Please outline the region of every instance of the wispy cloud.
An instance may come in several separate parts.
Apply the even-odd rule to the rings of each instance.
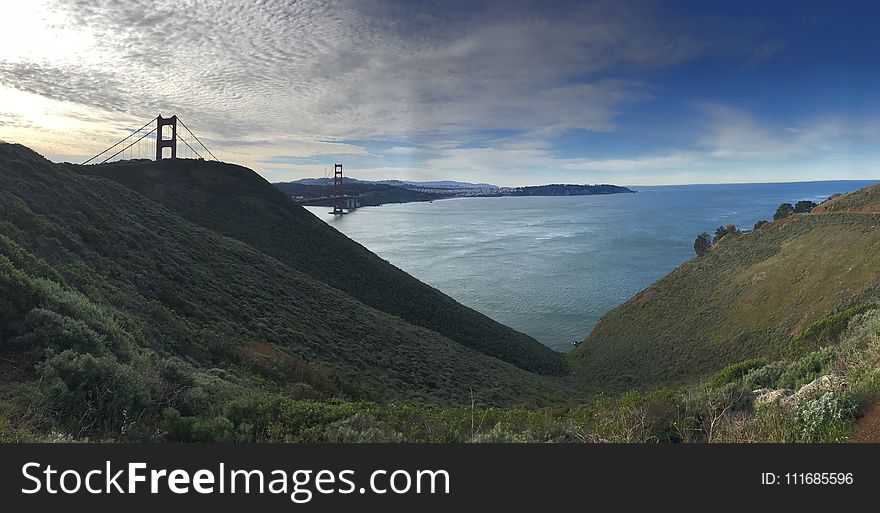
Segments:
[[[785,45],[745,22],[731,23],[722,17],[688,15],[653,1],[539,2],[391,2],[375,0],[322,0],[241,2],[237,0],[36,0],[13,3],[0,23],[0,94],[5,113],[0,119],[0,138],[17,138],[56,158],[84,159],[157,114],[178,113],[221,158],[249,165],[271,177],[319,172],[322,166],[298,160],[344,158],[359,164],[363,173],[473,179],[475,174],[494,181],[613,180],[639,171],[692,170],[731,160],[778,160],[806,155],[825,145],[844,145],[847,128],[828,120],[781,124],[720,103],[699,103],[696,114],[706,121],[697,133],[683,133],[688,142],[605,158],[592,156],[589,148],[560,155],[551,143],[571,132],[609,133],[628,128],[620,115],[663,96],[651,80],[656,74],[712,57],[737,60],[744,66],[757,66],[776,56]]]
[[[743,160],[756,159],[783,159],[815,152],[820,149],[829,149],[843,137],[848,129],[835,120],[798,120],[793,124],[766,121],[762,122],[749,112],[723,105],[703,102],[698,104],[698,108],[708,117],[705,134],[700,139],[701,144],[709,149],[709,156],[721,158],[734,158]]]
[[[617,109],[648,97],[643,83],[599,76],[614,67],[657,68],[692,58],[703,49],[671,20],[669,24],[656,23],[656,14],[638,2],[623,10],[604,3],[576,4],[565,9],[539,9],[540,3],[455,4],[421,4],[374,2],[275,1],[257,2],[182,0],[44,0],[18,9],[36,29],[16,33],[16,50],[0,50],[0,84],[60,102],[74,103],[129,124],[159,113],[176,112],[208,135],[222,154],[226,142],[251,135],[270,140],[279,148],[297,140],[335,141],[430,136],[462,137],[471,132],[498,129],[532,131],[545,135],[573,129],[612,130]],[[54,41],[75,35],[77,42],[59,56]]]

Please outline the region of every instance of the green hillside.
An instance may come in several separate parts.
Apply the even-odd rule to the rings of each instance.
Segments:
[[[443,335],[460,344],[534,372],[562,375],[566,370],[563,357],[535,340],[458,303],[444,294],[410,276],[346,237],[293,202],[284,194],[251,170],[239,166],[204,161],[168,160],[159,162],[143,161],[127,161],[97,166],[68,166],[71,171],[108,178],[160,204],[193,223],[243,242],[286,265],[350,295],[367,305]]]
[[[813,210],[814,213],[866,212],[880,212],[880,184],[875,185],[850,194],[834,196]]]
[[[195,161],[127,162],[89,167],[52,163],[20,145],[0,144],[0,440],[299,441],[547,442],[768,441],[834,441],[858,433],[858,406],[872,404],[880,392],[880,214],[873,211],[876,187],[833,199],[810,214],[795,215],[752,232],[727,235],[706,254],[685,264],[603,318],[589,337],[564,360],[518,333],[464,307],[400,271],[324,224],[249,170],[233,165]],[[782,400],[759,405],[757,391]],[[560,361],[570,365],[570,375],[548,375],[562,371]]]
[[[838,312],[858,312],[860,306],[873,304],[880,290],[880,213],[871,213],[877,187],[834,199],[833,205],[856,205],[855,211],[821,208],[810,214],[799,214],[767,225],[758,231],[724,237],[707,255],[689,261],[601,319],[587,339],[568,356],[581,380],[615,390],[692,382],[731,363],[754,357],[779,357],[792,349],[792,340],[816,330],[816,322]]]
[[[272,393],[291,400],[406,401],[413,404],[435,403],[534,404],[577,399],[567,379],[539,376],[469,348],[442,335],[376,309],[257,248],[196,224],[161,204],[115,182],[75,171],[72,166],[53,164],[20,145],[1,144],[0,149],[0,422],[6,405],[16,405],[16,421],[38,431],[51,427],[82,436],[119,436],[129,422],[146,430],[160,420],[165,408],[202,417],[227,413],[238,400],[255,401]],[[300,255],[315,254],[314,261],[344,269],[347,264],[340,254],[362,259],[361,263],[389,296],[420,297],[403,289],[414,281],[332,230],[298,207],[286,208],[286,198],[242,167],[212,164],[217,173],[192,174],[221,190],[224,183],[242,205],[251,205],[257,225],[274,215],[303,224]],[[480,321],[482,317],[449,301],[430,306],[456,326],[455,310]],[[226,197],[227,210],[206,213],[231,223],[234,201]],[[516,333],[486,319],[488,333]],[[181,171],[188,162],[178,161],[155,173]],[[279,199],[275,204],[252,194],[268,190]],[[194,193],[193,206],[216,201]],[[390,277],[375,276],[389,269],[396,274]],[[462,322],[476,332],[481,324]],[[294,245],[294,237],[281,243]],[[274,234],[270,225],[264,235]]]

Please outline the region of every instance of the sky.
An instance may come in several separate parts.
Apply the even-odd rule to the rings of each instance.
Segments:
[[[455,1],[107,0],[0,0],[0,140],[25,144],[54,161],[83,162],[156,116],[177,114],[220,160],[247,165],[274,182],[326,175],[338,161],[349,176],[364,179],[455,180],[513,185],[553,183],[610,183],[626,185],[792,181],[880,178],[880,31],[875,30],[880,11],[872,2],[696,1],[500,2]]]

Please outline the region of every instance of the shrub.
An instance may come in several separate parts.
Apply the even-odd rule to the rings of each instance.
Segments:
[[[181,415],[179,411],[173,408],[167,408],[163,414],[166,433],[166,440],[180,442],[228,442],[233,440],[235,428],[229,420],[221,416],[213,417],[186,417]]]
[[[139,415],[150,405],[143,381],[131,366],[122,364],[111,356],[97,357],[72,350],[67,350],[59,354],[51,356],[37,366],[41,376],[40,387],[51,418],[62,424],[67,424],[82,435],[95,434],[114,436],[119,434],[129,418]]]
[[[784,219],[790,216],[794,213],[794,206],[790,203],[782,203],[777,209],[773,217],[774,220],[779,220]]]
[[[749,359],[736,363],[732,364],[722,370],[711,378],[709,384],[713,387],[718,387],[727,384],[744,376],[749,372],[767,365],[767,362],[762,359]]]
[[[476,434],[471,441],[475,443],[526,443],[533,440],[528,433],[519,432],[504,428],[500,423],[496,423],[492,429],[486,432]]]
[[[744,386],[750,390],[754,390],[762,388],[775,388],[778,381],[787,368],[787,364],[783,361],[774,361],[762,367],[751,370],[745,375],[743,380]]]
[[[694,249],[697,256],[703,256],[709,252],[711,246],[711,242],[710,235],[706,232],[702,232],[704,233],[699,234],[694,243]]]
[[[841,440],[852,431],[858,404],[851,396],[837,392],[827,392],[822,396],[799,407],[795,412],[793,421],[796,440],[800,442],[832,442]]]
[[[374,416],[366,412],[357,412],[352,416],[330,424],[324,431],[324,441],[329,442],[356,443],[379,443],[402,442],[403,438],[401,434],[389,428],[385,423],[380,421]]]
[[[867,304],[857,305],[829,316],[808,326],[799,336],[794,339],[793,344],[795,348],[804,347],[817,347],[833,343],[838,341],[840,336],[846,329],[852,319],[858,315],[877,308],[876,304],[871,303]]]
[[[600,396],[594,400],[591,422],[587,425],[583,437],[589,441],[614,442],[623,442],[627,443],[640,442],[677,441],[678,437],[675,423],[679,417],[679,406],[676,395],[673,391],[666,389],[658,389],[642,394],[636,391],[626,392],[616,397]]]
[[[808,213],[812,211],[818,204],[812,201],[806,200],[798,201],[794,207],[793,213]]]
[[[34,281],[31,277],[14,267],[11,261],[5,256],[0,253],[0,341],[10,326],[18,323],[21,318],[38,303],[40,296],[38,289],[34,286]]]
[[[23,334],[13,338],[9,341],[9,345],[17,349],[35,349],[50,348],[58,352],[68,349],[73,349],[79,352],[98,354],[104,352],[104,337],[90,328],[82,321],[42,308],[34,308],[24,318]]]
[[[785,388],[796,389],[814,380],[824,373],[828,365],[835,358],[835,352],[832,348],[828,347],[813,352],[806,355],[792,363],[780,377],[777,383],[777,388]]]
[[[16,425],[18,420],[14,414],[12,405],[5,403],[0,403],[0,443],[16,443],[29,442],[33,441],[33,436],[26,430]]]

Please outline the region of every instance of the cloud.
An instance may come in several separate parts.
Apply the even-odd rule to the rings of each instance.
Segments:
[[[22,11],[38,30],[14,51],[0,51],[0,84],[94,110],[97,116],[127,126],[160,113],[177,113],[223,154],[228,142],[251,138],[332,141],[447,137],[465,139],[474,132],[489,130],[518,130],[544,137],[575,129],[611,131],[619,108],[650,98],[648,88],[639,81],[606,76],[615,69],[655,69],[692,59],[705,50],[675,19],[661,24],[651,6],[636,1],[623,10],[607,2],[582,3],[552,9],[535,2],[463,3],[393,3],[366,1],[329,2],[324,0],[244,2],[228,0],[41,0]],[[76,39],[59,57],[56,42],[66,37]]]
[[[690,152],[679,151],[668,154],[642,157],[627,159],[607,159],[599,160],[573,159],[564,165],[564,169],[596,171],[634,171],[676,169],[692,166],[705,161],[705,156],[697,152]]]
[[[601,159],[584,150],[577,156],[559,156],[550,142],[573,131],[608,132],[622,129],[620,113],[660,96],[648,80],[652,73],[713,56],[736,58],[753,67],[772,58],[784,47],[781,42],[754,35],[753,25],[677,14],[652,1],[605,1],[558,3],[519,0],[499,2],[391,2],[368,0],[262,0],[37,0],[19,3],[0,23],[0,98],[5,112],[0,118],[0,136],[18,138],[59,159],[84,160],[157,114],[178,114],[220,158],[248,165],[272,177],[321,172],[323,165],[301,160],[342,157],[360,166],[365,176],[472,179],[476,175],[502,183],[551,180],[610,181],[630,173],[669,170],[691,172],[726,161],[787,159],[846,146],[848,128],[830,119],[781,124],[757,118],[747,112],[715,103],[698,104],[697,111],[706,121],[690,144]]]
[[[749,112],[720,104],[703,102],[697,104],[698,109],[706,115],[707,119],[706,129],[699,143],[708,149],[710,158],[733,158],[743,160],[752,160],[756,159],[769,160],[785,159],[813,153],[819,150],[832,148],[852,127],[847,128],[841,123],[830,119],[818,120],[799,120],[793,124],[784,124],[777,122],[761,121]]]

